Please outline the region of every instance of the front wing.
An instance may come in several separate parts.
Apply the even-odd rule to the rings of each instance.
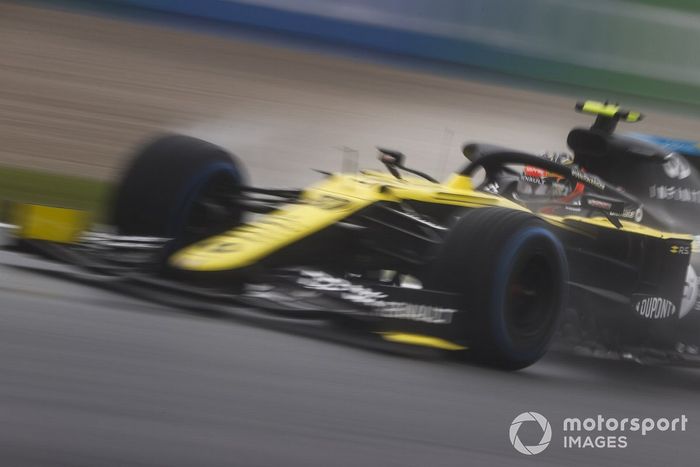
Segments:
[[[462,313],[460,295],[383,283],[371,283],[336,277],[326,272],[307,268],[283,268],[271,270],[251,281],[223,286],[189,284],[155,274],[153,258],[163,246],[165,239],[114,236],[100,233],[87,233],[76,243],[61,243],[45,240],[23,239],[10,249],[40,257],[51,261],[13,261],[9,265],[81,282],[163,304],[196,311],[203,314],[225,314],[243,309],[285,320],[310,323],[319,321],[332,322],[351,330],[373,335],[387,341],[453,351],[467,349],[456,332]]]

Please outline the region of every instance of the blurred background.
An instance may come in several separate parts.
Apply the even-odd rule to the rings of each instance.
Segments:
[[[576,99],[616,100],[648,116],[631,130],[693,140],[700,138],[700,4],[692,0],[137,0],[60,1],[0,1],[0,200],[41,202],[89,209],[103,221],[103,199],[132,150],[160,132],[184,132],[222,145],[243,160],[255,185],[297,188],[317,179],[311,169],[340,170],[344,151],[357,151],[362,166],[374,166],[375,145],[395,148],[407,154],[410,165],[442,178],[465,162],[460,150],[466,141],[490,142],[529,151],[564,150],[567,130],[590,121],[572,110]],[[442,362],[417,362],[254,329],[174,316],[170,310],[1,268],[0,273],[0,380],[0,465],[512,465],[525,462],[508,444],[506,427],[518,412],[538,409],[554,416],[603,411],[609,416],[641,411],[660,416],[697,415],[698,374],[689,370],[645,369],[608,362],[591,364],[554,355],[524,374],[508,375]],[[697,431],[618,451],[597,451],[588,457],[556,448],[538,462],[555,465],[664,463],[677,466],[698,455]]]
[[[243,159],[257,185],[300,186],[315,179],[309,168],[339,169],[343,148],[358,151],[362,165],[372,165],[376,144],[403,150],[416,167],[443,177],[464,161],[459,150],[465,141],[484,141],[536,151],[565,149],[565,134],[573,125],[587,122],[571,110],[576,98],[612,99],[652,114],[635,130],[691,139],[696,138],[700,71],[698,7],[692,1],[595,0],[581,3],[568,0],[443,0],[439,2],[378,0],[209,0],[172,2],[163,0],[104,0],[92,1],[0,2],[0,167],[0,199],[23,197],[52,199],[96,210],[100,196],[132,150],[158,132],[184,132],[219,143]],[[60,174],[46,179],[42,173]]]

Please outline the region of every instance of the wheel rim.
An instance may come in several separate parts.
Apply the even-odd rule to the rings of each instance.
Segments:
[[[556,316],[556,290],[552,290],[556,285],[555,269],[547,257],[543,252],[537,252],[519,260],[509,279],[506,290],[505,311],[505,319],[508,332],[516,346],[527,345],[540,341],[549,334],[552,321]]]
[[[240,219],[240,211],[235,205],[235,200],[232,199],[235,194],[235,182],[230,173],[221,171],[213,175],[199,191],[194,198],[186,215],[182,227],[182,232],[186,238],[198,238],[216,233],[237,224]]]

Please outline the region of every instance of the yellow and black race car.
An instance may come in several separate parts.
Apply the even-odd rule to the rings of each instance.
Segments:
[[[641,208],[637,199],[576,166],[493,146],[474,144],[464,147],[470,163],[443,182],[405,166],[403,154],[381,148],[378,155],[388,172],[324,173],[321,181],[303,190],[262,189],[249,186],[240,163],[220,147],[188,136],[170,135],[155,140],[135,156],[118,185],[111,208],[114,233],[83,232],[77,239],[51,222],[64,215],[54,211],[35,216],[27,206],[21,230],[23,246],[69,262],[99,276],[101,285],[119,283],[171,297],[196,308],[210,303],[243,305],[289,317],[332,320],[390,341],[462,352],[486,364],[515,370],[535,363],[547,350],[564,313],[576,308],[578,320],[610,304],[626,307],[630,318],[653,323],[678,313],[693,237],[661,231],[635,222],[633,214]],[[555,212],[529,208],[519,200],[493,191],[495,177],[520,165],[532,166],[585,189],[576,211]]]

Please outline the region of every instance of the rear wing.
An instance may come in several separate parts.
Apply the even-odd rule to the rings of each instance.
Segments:
[[[590,101],[577,102],[575,107],[576,111],[597,116],[595,121],[590,130],[594,130],[609,134],[613,133],[619,121],[633,123],[641,121],[644,117],[642,113],[622,108],[617,104],[611,104],[607,101],[603,103],[589,100]]]

